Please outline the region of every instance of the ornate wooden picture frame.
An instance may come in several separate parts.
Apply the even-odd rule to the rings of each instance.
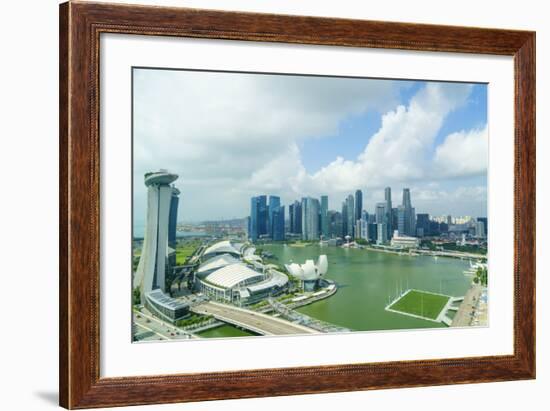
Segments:
[[[69,409],[315,393],[528,379],[535,378],[535,32],[276,15],[213,11],[177,8],[70,2],[60,5],[60,332],[60,405]],[[425,51],[500,55],[513,57],[515,77],[514,278],[514,354],[468,358],[318,366],[116,378],[100,378],[100,361],[99,292],[100,214],[99,59],[102,33],[236,40]]]

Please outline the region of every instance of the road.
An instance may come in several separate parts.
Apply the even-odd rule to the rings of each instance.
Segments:
[[[133,313],[133,323],[134,335],[138,336],[138,341],[165,340],[188,339],[193,337],[174,326],[160,320],[150,315],[141,312],[139,313]]]
[[[193,311],[199,314],[210,315],[221,321],[249,330],[261,335],[278,335],[301,334],[319,334],[320,332],[305,326],[257,312],[229,305],[212,302],[205,302],[192,308]]]

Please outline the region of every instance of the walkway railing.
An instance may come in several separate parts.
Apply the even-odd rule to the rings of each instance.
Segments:
[[[335,332],[350,332],[350,329],[332,324],[321,320],[316,319],[296,311],[290,308],[284,304],[276,301],[272,298],[268,298],[268,302],[274,311],[280,314],[284,318],[295,323],[301,324],[308,327],[324,333]]]

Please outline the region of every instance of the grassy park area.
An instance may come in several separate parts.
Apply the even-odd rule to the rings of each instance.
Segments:
[[[419,291],[417,290],[411,290],[389,307],[389,309],[407,314],[411,314],[436,320],[438,316],[449,300],[448,296]]]
[[[176,247],[176,265],[181,265],[185,264],[187,258],[192,255],[195,251],[200,245],[200,242],[196,241],[189,241]]]

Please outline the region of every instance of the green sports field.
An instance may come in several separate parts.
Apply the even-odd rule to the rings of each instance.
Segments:
[[[449,300],[448,296],[433,294],[415,290],[411,290],[388,308],[397,311],[407,314],[411,314],[436,320],[438,316]]]

